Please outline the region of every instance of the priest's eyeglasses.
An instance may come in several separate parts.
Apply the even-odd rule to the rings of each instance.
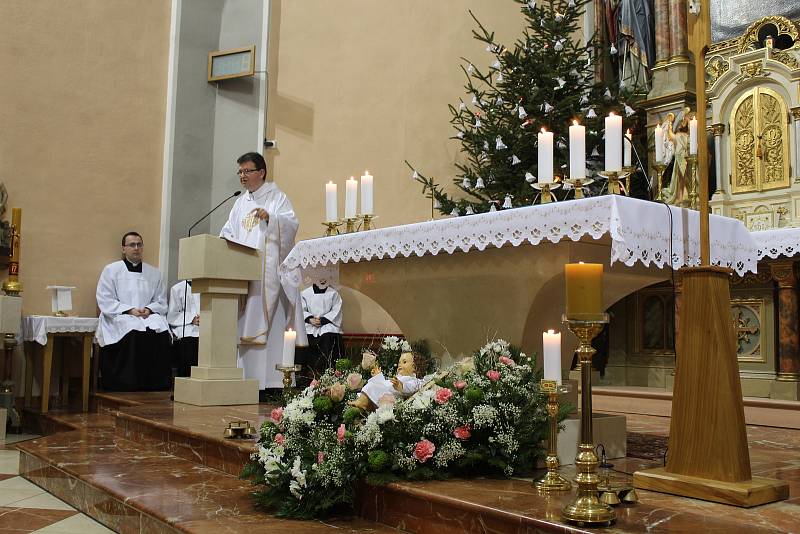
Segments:
[[[136,249],[137,248],[143,248],[143,246],[144,246],[142,242],[132,242],[134,243],[129,243],[125,245],[127,247]]]
[[[236,170],[236,174],[240,176],[244,175],[248,175],[254,172],[256,172],[261,169],[241,169],[237,171]]]

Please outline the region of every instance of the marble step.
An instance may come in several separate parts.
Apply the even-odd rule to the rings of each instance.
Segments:
[[[249,496],[252,486],[247,482],[214,469],[167,454],[157,448],[120,438],[112,427],[88,427],[20,443],[20,472],[22,476],[117,532],[245,532],[249,534],[265,532],[395,532],[399,530],[359,518],[348,518],[324,521],[302,521],[279,519],[255,508]]]

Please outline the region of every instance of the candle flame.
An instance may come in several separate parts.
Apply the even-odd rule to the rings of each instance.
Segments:
[[[354,177],[355,176],[351,176],[348,180],[349,181],[356,181]]]
[[[574,126],[578,126],[579,124],[577,120],[573,120],[573,124]]]
[[[541,130],[542,133],[546,133],[547,131],[545,127],[542,127]]]
[[[582,261],[577,262],[580,264],[584,264],[584,262]]]
[[[546,332],[549,334],[552,335],[556,334],[555,333],[554,329],[550,329]]]
[[[609,112],[609,116],[612,117],[610,116],[615,116],[615,114],[612,110],[612,112]]]
[[[626,132],[627,135],[630,135],[631,134],[631,130],[629,127]]]

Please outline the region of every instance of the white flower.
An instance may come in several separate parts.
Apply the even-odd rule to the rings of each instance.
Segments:
[[[388,421],[394,420],[394,411],[393,406],[384,404],[379,406],[375,413],[377,420],[378,424],[382,424]]]
[[[417,394],[412,398],[411,406],[413,409],[420,410],[425,409],[431,406],[432,400],[434,393],[431,389],[429,389]]]
[[[497,410],[492,406],[484,404],[473,407],[473,416],[475,428],[483,428],[492,426],[497,416]]]

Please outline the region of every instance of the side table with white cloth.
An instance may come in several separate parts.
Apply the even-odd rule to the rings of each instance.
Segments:
[[[23,317],[22,328],[23,339],[26,343],[25,407],[29,407],[31,403],[35,353],[41,353],[43,364],[41,413],[46,413],[49,408],[50,384],[54,350],[57,339],[70,338],[80,338],[82,343],[82,408],[84,412],[88,411],[92,344],[98,324],[98,318],[80,317],[64,317],[31,315]],[[63,346],[61,347],[62,369],[60,396],[62,404],[66,404],[68,400],[68,374],[65,370]]]

